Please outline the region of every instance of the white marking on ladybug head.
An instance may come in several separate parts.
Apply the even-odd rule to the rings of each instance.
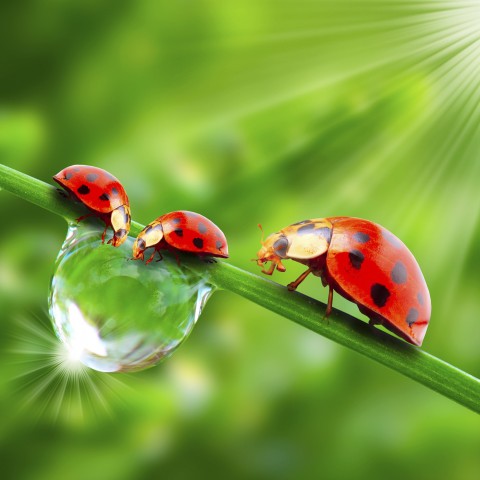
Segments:
[[[145,242],[147,248],[148,248],[157,244],[163,239],[164,235],[163,229],[161,223],[149,228],[148,227],[140,234]]]
[[[126,239],[128,235],[130,228],[131,220],[130,209],[128,205],[122,205],[113,210],[110,216],[110,222],[114,231],[114,235],[110,242],[113,246],[117,247],[123,243]]]
[[[325,253],[329,246],[327,240],[323,237],[314,233],[311,233],[303,235],[293,234],[288,236],[289,246],[286,253],[287,257],[296,260],[306,260],[315,258]]]
[[[121,206],[112,211],[110,220],[114,231],[117,231],[122,229],[126,229],[127,225],[126,218],[125,206]]]

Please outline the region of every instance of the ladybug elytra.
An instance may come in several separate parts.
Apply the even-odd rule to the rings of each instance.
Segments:
[[[101,218],[105,223],[105,229],[102,235],[102,243],[104,243],[106,232],[110,225],[115,235],[107,242],[118,248],[127,238],[130,228],[131,218],[129,202],[127,195],[119,180],[108,172],[100,168],[86,165],[72,165],[60,171],[52,178],[76,199],[83,203],[92,213],[79,218],[78,221],[91,215]]]
[[[386,328],[411,343],[420,346],[423,341],[430,320],[431,306],[429,291],[419,266],[412,253],[398,238],[386,229],[370,221],[351,217],[329,217],[329,218],[305,220],[289,226],[267,237],[257,255],[257,263],[265,274],[271,275],[275,269],[284,272],[283,260],[291,259],[308,266],[307,270],[296,280],[288,285],[288,290],[295,290],[310,273],[320,277],[324,286],[330,286],[326,316],[332,311],[333,291],[358,305],[359,310],[369,318],[371,324],[381,324]],[[271,262],[270,268],[264,269],[266,262]]]

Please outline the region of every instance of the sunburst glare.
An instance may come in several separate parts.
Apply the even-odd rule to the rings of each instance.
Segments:
[[[90,369],[81,363],[80,358],[81,352],[74,349],[70,349],[55,337],[46,314],[38,315],[21,315],[17,320],[18,330],[13,334],[11,353],[13,357],[12,364],[15,369],[14,383],[17,391],[24,401],[23,408],[35,411],[38,418],[47,418],[51,420],[61,419],[69,423],[86,422],[92,417],[112,416],[112,405],[119,403],[128,386],[118,375],[101,374]]]

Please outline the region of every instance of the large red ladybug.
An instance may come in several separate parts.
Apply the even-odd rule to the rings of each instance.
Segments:
[[[363,219],[348,217],[329,217],[331,218],[305,220],[289,226],[271,235],[264,241],[257,255],[257,264],[262,267],[262,272],[269,275],[276,269],[282,272],[286,270],[282,263],[283,259],[292,259],[305,265],[309,268],[296,280],[288,285],[288,290],[295,290],[302,281],[311,273],[321,278],[324,286],[329,285],[329,292],[326,316],[332,311],[333,290],[356,304],[361,312],[370,318],[370,323],[374,324],[378,323],[413,344],[420,346],[427,330],[431,312],[430,295],[423,275],[413,255],[397,237],[381,226]],[[271,262],[270,268],[266,271],[263,266],[267,262]]]
[[[173,251],[177,250],[194,253],[201,256],[228,257],[228,245],[224,234],[213,222],[198,213],[187,211],[175,211],[161,216],[146,226],[138,236],[133,246],[133,259],[144,259],[144,251],[148,248],[153,247],[153,251],[146,263],[151,263],[157,251],[161,258],[160,249]]]
[[[84,165],[72,165],[62,170],[52,178],[74,197],[84,204],[92,213],[79,218],[78,221],[91,215],[99,216],[105,223],[105,229],[102,235],[102,243],[104,242],[107,229],[110,225],[114,232],[113,237],[107,242],[118,248],[126,239],[130,228],[131,218],[129,202],[127,195],[119,180],[105,170],[96,167]]]

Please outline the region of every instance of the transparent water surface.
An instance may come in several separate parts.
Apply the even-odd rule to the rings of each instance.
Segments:
[[[117,248],[101,243],[99,230],[81,224],[69,226],[66,239],[58,256],[51,286],[49,308],[57,336],[66,344],[72,356],[93,369],[104,372],[121,372],[142,370],[156,364],[174,351],[190,333],[213,289],[207,278],[191,270],[185,265],[179,266],[175,260],[165,255],[163,261],[146,264],[140,261],[131,260],[134,239],[129,237],[124,244]]]

